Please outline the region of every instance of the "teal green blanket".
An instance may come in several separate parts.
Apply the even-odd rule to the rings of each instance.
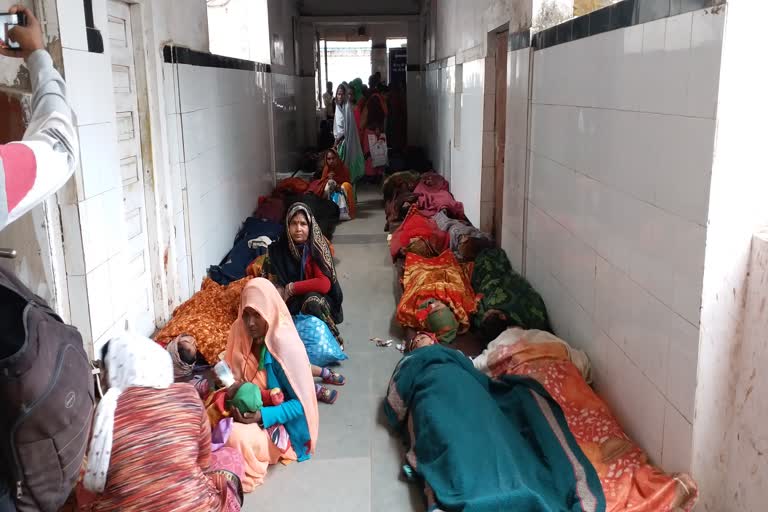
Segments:
[[[597,474],[578,446],[569,430],[561,409],[538,382],[525,377],[506,377],[501,381],[495,381],[476,370],[469,359],[455,350],[436,345],[419,349],[404,357],[394,371],[385,403],[385,411],[392,426],[401,433],[409,449],[408,462],[428,487],[427,495],[435,493],[430,505],[449,512],[601,512],[605,510],[605,499]]]

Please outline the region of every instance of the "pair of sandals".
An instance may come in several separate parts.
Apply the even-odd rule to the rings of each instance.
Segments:
[[[328,368],[323,368],[324,375],[320,375],[323,383],[338,386],[343,386],[345,383],[345,377]],[[318,401],[329,404],[334,404],[338,397],[338,393],[336,390],[332,390],[324,386],[319,386],[316,394]]]

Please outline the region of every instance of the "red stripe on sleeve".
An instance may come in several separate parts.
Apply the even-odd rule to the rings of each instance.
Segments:
[[[7,201],[7,207],[9,212],[13,210],[24,198],[34,185],[36,177],[36,159],[33,151],[27,146],[23,144],[12,143],[5,145],[0,145],[0,157],[2,160],[5,176],[5,186]]]

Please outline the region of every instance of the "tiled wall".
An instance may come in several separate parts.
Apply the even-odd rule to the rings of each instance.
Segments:
[[[483,122],[484,96],[484,85],[489,85],[485,80],[485,59],[478,59],[461,64],[461,76],[457,78],[456,102],[446,109],[441,105],[440,113],[445,112],[446,118],[440,122],[457,130],[450,148],[451,189],[457,199],[463,203],[467,218],[476,226],[481,226],[481,168],[484,160],[483,149],[485,135]],[[450,90],[446,90],[445,96],[450,96]],[[444,70],[451,70],[455,68],[449,67]]]
[[[64,67],[70,101],[76,114],[77,127],[80,140],[80,165],[76,172],[76,194],[64,200],[61,206],[64,246],[72,323],[81,331],[87,346],[93,341],[97,346],[107,339],[115,329],[124,328],[127,309],[122,291],[127,257],[125,251],[127,240],[125,233],[121,177],[119,168],[110,54],[108,43],[104,54],[89,53],[86,42],[82,1],[60,0],[59,5]],[[96,25],[107,38],[107,23],[106,2],[96,0],[93,4]]]
[[[557,334],[590,352],[599,388],[631,435],[668,471],[690,470],[704,255],[724,15],[698,11],[617,30],[536,52],[534,61],[527,238],[527,275],[546,300]]]
[[[500,244],[507,254],[513,267],[519,271],[523,270],[523,260],[525,232],[525,210],[527,174],[527,158],[528,148],[527,143],[529,103],[530,60],[532,49],[527,48],[508,52],[507,67],[507,105],[505,159],[502,230]]]
[[[269,73],[244,70],[165,63],[164,67],[168,133],[174,179],[173,200],[177,263],[183,287],[179,300],[184,300],[200,287],[209,266],[219,263],[226,254],[242,221],[257,207],[258,197],[270,191],[273,184],[271,142],[269,131],[272,79]]]
[[[483,151],[484,127],[483,122],[485,70],[485,59],[478,59],[458,65],[451,59],[440,66],[431,66],[426,72],[426,107],[423,119],[427,151],[435,169],[451,181],[451,189],[458,200],[463,202],[466,216],[478,227],[481,222],[481,167],[483,163]]]

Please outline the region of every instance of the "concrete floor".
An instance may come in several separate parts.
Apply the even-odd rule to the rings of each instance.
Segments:
[[[392,338],[400,334],[393,325],[395,277],[386,241],[382,201],[378,187],[359,191],[360,210],[357,219],[340,225],[333,240],[337,259],[337,269],[344,293],[344,323],[340,326],[349,358],[339,370],[347,377],[347,385],[338,388],[340,396],[334,405],[320,404],[320,430],[316,455],[309,461],[299,464],[271,467],[264,485],[247,495],[243,510],[249,512],[290,512],[300,510],[332,510],[336,512],[396,512],[421,511],[425,509],[421,491],[417,486],[405,483],[401,477],[403,453],[399,439],[391,435],[383,420],[381,405],[393,368],[402,355],[394,348],[379,348],[369,341],[370,337]]]

